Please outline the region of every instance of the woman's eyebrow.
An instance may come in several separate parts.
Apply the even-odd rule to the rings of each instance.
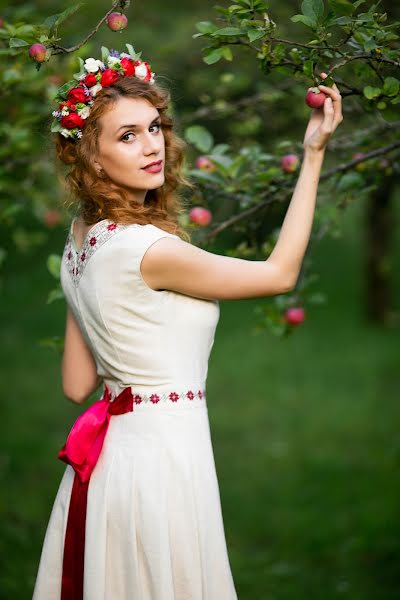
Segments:
[[[139,125],[131,124],[126,124],[128,125],[123,125],[119,127],[116,131],[116,134],[120,129],[127,128],[137,129],[141,127]],[[150,124],[150,125],[154,123],[156,121],[160,119],[160,115],[156,116]]]

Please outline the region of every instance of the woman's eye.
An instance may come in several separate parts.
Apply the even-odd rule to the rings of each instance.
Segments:
[[[123,136],[122,136],[121,140],[123,140],[129,135],[133,135],[135,134],[130,131],[131,132],[127,133]]]

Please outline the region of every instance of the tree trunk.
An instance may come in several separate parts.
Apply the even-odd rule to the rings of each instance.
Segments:
[[[366,222],[366,234],[367,254],[366,261],[367,315],[368,319],[374,322],[386,325],[391,323],[392,280],[391,247],[394,224],[394,217],[391,200],[391,195],[395,182],[395,177],[386,176],[381,178],[381,182],[376,192],[369,197],[367,207]]]

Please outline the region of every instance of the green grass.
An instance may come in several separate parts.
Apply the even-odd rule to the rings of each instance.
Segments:
[[[399,330],[387,330],[367,323],[364,317],[362,214],[359,207],[352,207],[343,218],[344,237],[336,240],[325,239],[314,249],[321,290],[329,296],[327,305],[307,308],[307,320],[290,339],[279,340],[268,333],[252,336],[253,309],[261,300],[221,302],[221,316],[209,365],[208,406],[230,559],[239,600],[397,600],[400,596],[400,524],[399,520],[400,472],[399,401],[400,381]],[[36,345],[39,338],[63,334],[65,307],[61,301],[47,307],[44,302],[52,282],[43,263],[48,252],[58,250],[65,234],[58,232],[38,255],[13,260],[0,306],[3,315],[1,336],[2,384],[0,469],[1,479],[0,598],[20,600],[31,597],[43,538],[54,497],[65,466],[55,457],[80,409],[63,399],[60,382],[60,357]],[[397,310],[400,284],[399,269],[394,269]],[[398,233],[395,244],[397,265],[400,257]]]

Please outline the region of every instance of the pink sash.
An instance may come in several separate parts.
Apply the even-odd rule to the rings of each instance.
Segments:
[[[133,411],[134,402],[130,386],[126,388],[110,403],[111,394],[106,384],[103,397],[90,406],[75,422],[63,447],[58,454],[58,458],[73,467],[75,473],[70,502],[64,547],[62,579],[61,600],[83,600],[84,559],[85,547],[85,532],[88,489],[91,475],[98,460],[108,428],[111,416]]]

